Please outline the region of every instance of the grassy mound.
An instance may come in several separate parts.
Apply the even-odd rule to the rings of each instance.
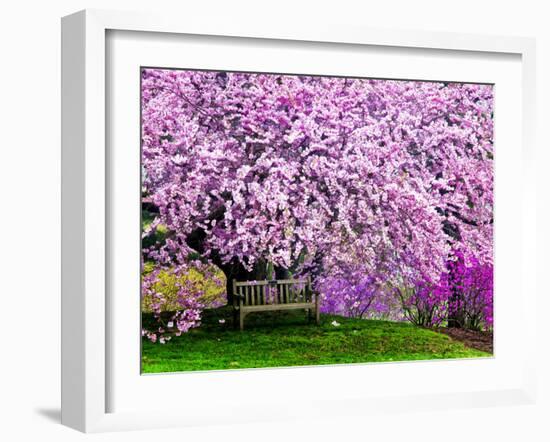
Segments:
[[[292,366],[436,359],[487,357],[491,354],[469,348],[445,335],[431,330],[419,328],[409,324],[375,320],[360,320],[327,315],[321,315],[321,326],[307,322],[304,311],[261,313],[247,315],[244,332],[233,329],[231,310],[227,307],[205,311],[202,326],[171,340],[166,345],[154,344],[144,339],[142,345],[142,373],[148,373]],[[336,320],[340,326],[331,325]]]

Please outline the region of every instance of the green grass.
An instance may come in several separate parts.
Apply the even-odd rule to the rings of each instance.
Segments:
[[[169,341],[165,345],[151,343],[144,338],[142,348],[142,373],[206,370],[233,369],[353,363],[483,357],[492,356],[487,353],[469,348],[445,335],[409,324],[375,320],[361,320],[325,315],[321,315],[321,326],[306,322],[304,311],[289,312],[259,313],[248,315],[245,321],[245,331],[233,330],[231,310],[224,308],[205,311],[203,325]],[[335,327],[330,323],[337,320],[342,325]],[[225,319],[225,324],[220,324],[219,319]],[[148,322],[145,315],[144,323]]]

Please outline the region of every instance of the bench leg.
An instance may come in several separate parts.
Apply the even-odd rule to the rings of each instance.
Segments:
[[[243,331],[244,329],[244,317],[245,317],[244,313],[241,308],[239,315],[239,323],[240,331]]]
[[[316,297],[315,306],[316,324],[319,325],[320,323],[320,316],[319,301],[318,294]]]
[[[233,310],[233,326],[235,330],[237,328],[238,320],[238,311],[235,307]]]

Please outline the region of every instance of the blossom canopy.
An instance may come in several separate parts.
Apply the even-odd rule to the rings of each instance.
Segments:
[[[267,74],[155,69],[142,69],[142,130],[143,192],[157,211],[155,220],[144,236],[150,235],[161,224],[169,233],[166,240],[145,250],[146,255],[163,264],[184,263],[192,253],[216,264],[229,275],[236,267],[252,272],[256,265],[267,263],[298,273],[333,275],[366,275],[381,284],[423,279],[438,281],[453,248],[481,263],[492,264],[493,180],[493,89],[491,85]]]

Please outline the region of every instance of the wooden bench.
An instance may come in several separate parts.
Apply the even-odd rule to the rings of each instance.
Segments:
[[[248,313],[257,312],[302,309],[308,311],[308,318],[311,318],[313,310],[315,314],[316,323],[319,324],[319,303],[318,294],[313,292],[310,278],[306,279],[297,279],[253,281],[240,281],[233,280],[233,293],[234,323],[236,326],[238,320],[240,330],[244,330],[244,318]]]

